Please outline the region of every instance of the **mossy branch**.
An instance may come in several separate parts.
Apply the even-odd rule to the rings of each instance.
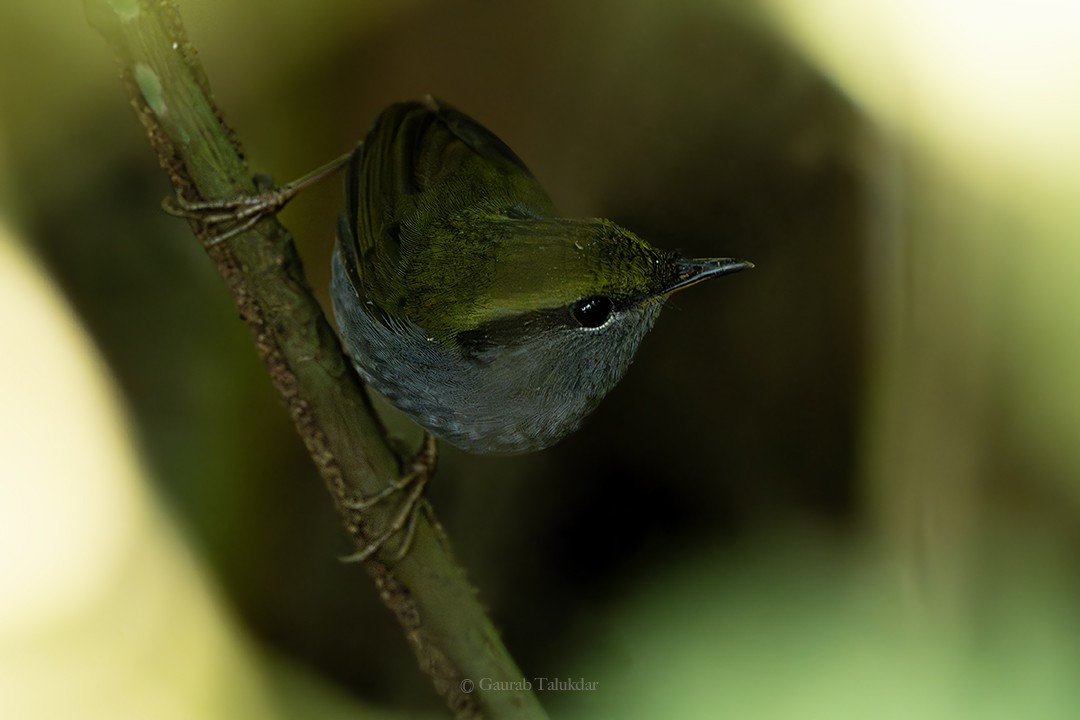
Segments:
[[[236,304],[311,456],[332,495],[348,531],[361,549],[389,523],[392,508],[378,507],[362,516],[348,507],[348,500],[375,494],[399,476],[399,461],[387,444],[382,427],[307,282],[289,233],[272,217],[227,241],[208,245],[207,251],[233,294]],[[256,190],[238,144],[211,98],[207,78],[185,32],[174,0],[84,0],[91,25],[104,35],[117,56],[130,101],[176,191],[189,200],[216,200],[252,193]],[[394,613],[422,668],[432,679],[436,690],[459,718],[545,718],[536,697],[528,691],[484,691],[482,677],[509,684],[523,677],[478,602],[462,568],[455,563],[439,529],[428,518],[419,517],[411,551],[396,563],[381,551],[364,563],[387,607]],[[193,222],[195,232],[207,244],[206,228]]]

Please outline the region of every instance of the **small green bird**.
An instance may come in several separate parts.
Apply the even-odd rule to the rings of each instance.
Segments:
[[[377,118],[364,143],[352,154],[346,181],[346,211],[340,220],[332,264],[332,303],[342,339],[359,373],[380,394],[430,432],[469,452],[507,454],[546,448],[574,430],[621,378],[669,295],[702,281],[754,266],[737,259],[685,259],[654,247],[607,219],[561,219],[550,199],[520,159],[495,135],[461,112],[433,100],[391,105]]]

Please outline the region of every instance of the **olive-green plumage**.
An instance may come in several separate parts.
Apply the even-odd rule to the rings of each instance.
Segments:
[[[621,377],[668,294],[696,282],[750,266],[736,260],[686,260],[657,249],[607,219],[559,219],[549,198],[522,162],[500,139],[460,112],[432,101],[392,105],[378,117],[362,147],[353,155],[346,183],[347,211],[341,220],[333,265],[333,306],[346,346],[365,380],[418,422],[454,444],[476,452],[519,452],[546,447],[571,431]]]

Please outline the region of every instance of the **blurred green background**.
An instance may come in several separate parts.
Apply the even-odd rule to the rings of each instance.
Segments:
[[[493,460],[444,448],[430,498],[525,676],[595,679],[597,691],[540,694],[556,714],[605,717],[1064,717],[1080,716],[1080,272],[1080,49],[1080,13],[1068,3],[821,3],[627,0],[490,3],[202,0],[179,4],[225,116],[244,144],[252,169],[284,182],[349,149],[388,103],[434,93],[490,127],[524,159],[567,216],[608,216],[663,247],[691,255],[749,257],[757,268],[676,298],[643,345],[626,379],[571,438],[541,454]],[[0,216],[58,286],[113,377],[162,524],[175,525],[200,574],[182,581],[210,587],[229,632],[252,653],[235,666],[270,677],[309,678],[285,701],[263,688],[263,716],[301,717],[331,696],[344,713],[440,714],[439,702],[361,569],[337,562],[349,548],[329,500],[272,389],[221,281],[186,226],[158,209],[169,188],[119,87],[112,58],[75,3],[10,1],[0,11]],[[302,196],[284,212],[323,306],[341,186],[334,180]],[[232,707],[212,704],[178,717],[236,716]],[[8,490],[28,480],[5,469]]]

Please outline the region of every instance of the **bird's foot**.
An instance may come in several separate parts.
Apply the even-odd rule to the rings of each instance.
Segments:
[[[261,219],[279,212],[298,192],[288,186],[272,187],[266,176],[255,176],[256,188],[264,188],[253,194],[212,200],[189,200],[179,193],[162,201],[162,209],[170,215],[196,221],[203,226],[209,236],[205,244],[209,246],[222,242],[250,229]]]
[[[358,551],[341,559],[345,562],[357,562],[366,560],[386,546],[390,539],[398,534],[402,534],[393,558],[394,563],[400,560],[408,553],[413,540],[418,512],[423,511],[431,516],[431,506],[423,494],[428,481],[436,470],[437,448],[435,437],[426,430],[420,448],[407,462],[403,462],[403,474],[393,483],[375,495],[350,500],[345,503],[347,508],[362,515],[397,494],[403,494],[404,498],[400,503],[387,528]]]
[[[287,184],[275,187],[267,175],[255,175],[256,193],[212,200],[190,200],[177,193],[175,197],[164,198],[162,208],[168,214],[193,220],[201,224],[210,238],[204,242],[208,246],[215,245],[250,229],[263,218],[278,213],[301,191],[332,175],[344,166],[352,156],[353,150]]]

